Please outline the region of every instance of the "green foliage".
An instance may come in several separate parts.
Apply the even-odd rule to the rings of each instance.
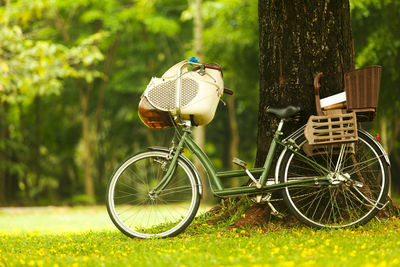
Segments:
[[[400,29],[395,22],[398,18],[400,14],[400,3],[397,1],[388,1],[359,0],[355,1],[351,1],[352,5],[352,19],[355,43],[356,57],[356,63],[358,67],[375,64],[382,66],[382,86],[380,104],[381,111],[389,114],[400,108],[400,95],[397,86],[400,80],[400,76],[398,72],[400,61]]]
[[[151,76],[159,76],[172,65],[186,57],[193,56],[192,47],[193,13],[187,2],[176,0],[95,1],[87,0],[41,0],[37,1],[19,0],[10,2],[9,6],[0,6],[1,39],[0,68],[0,122],[1,126],[0,153],[1,163],[0,190],[9,189],[4,199],[20,202],[41,204],[73,202],[83,194],[83,166],[82,162],[84,150],[81,123],[83,117],[81,104],[84,96],[88,97],[88,112],[90,139],[93,158],[92,171],[98,199],[102,199],[108,177],[121,160],[149,145],[168,145],[173,135],[170,131],[151,131],[142,125],[137,115],[137,106],[142,93]],[[226,85],[236,91],[239,122],[255,125],[258,75],[257,52],[257,1],[204,1],[206,61],[220,62],[224,69]],[[226,109],[221,106],[214,122],[209,126],[207,147],[212,147],[211,157],[215,159],[221,158],[226,150],[226,138],[222,139],[228,132],[226,125]],[[245,158],[251,158],[255,150],[254,140],[256,127],[242,133],[241,148]],[[214,38],[222,32],[226,33],[224,38]],[[223,162],[215,163],[221,167]],[[225,42],[229,42],[228,51]]]
[[[35,95],[41,95],[58,93],[62,85],[60,80],[68,71],[68,67],[63,46],[58,45],[43,41],[37,41],[26,39],[18,25],[11,28],[6,27],[0,28],[0,39],[2,40],[0,50],[1,69],[0,70],[0,82],[2,85],[2,93],[0,96],[0,102],[9,102],[14,103],[25,100],[31,101]]]
[[[259,82],[258,59],[258,2],[254,0],[237,0],[231,1],[227,0],[205,1],[203,13],[205,25],[204,34],[204,45],[206,61],[218,62],[223,67],[224,73],[224,86],[234,91],[234,95],[236,107],[236,114],[239,126],[240,143],[239,145],[240,155],[236,155],[249,162],[253,162],[255,158],[256,142],[255,144],[257,128],[251,125],[257,125],[258,95]],[[222,129],[226,128],[227,120],[227,108],[220,105],[216,114],[216,118],[208,127],[210,132],[216,132],[220,133]],[[220,146],[226,142],[229,132],[224,135],[219,135],[214,143],[219,145],[217,151],[222,152],[215,156],[221,159],[226,148]]]
[[[381,134],[382,143],[387,151],[390,152],[392,164],[392,173],[396,172],[400,169],[399,160],[400,156],[399,152],[400,144],[399,140],[400,132],[400,119],[398,110],[400,109],[400,91],[398,87],[400,80],[399,70],[400,66],[400,28],[397,22],[400,15],[400,2],[393,0],[386,0],[382,1],[374,0],[351,0],[351,5],[352,27],[353,27],[356,61],[357,67],[372,65],[381,65],[382,69],[381,86],[378,109],[378,115],[373,124],[373,131]],[[397,180],[393,178],[394,186],[398,184]],[[393,190],[398,190],[397,187],[393,186]]]

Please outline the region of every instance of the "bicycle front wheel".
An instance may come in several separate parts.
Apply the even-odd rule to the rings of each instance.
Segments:
[[[358,131],[358,141],[352,144],[340,144],[321,146],[313,152],[303,135],[297,139],[298,154],[288,150],[284,152],[280,169],[280,182],[296,181],[304,179],[323,177],[328,177],[329,181],[322,183],[314,183],[300,186],[286,187],[283,191],[283,198],[291,212],[302,222],[312,227],[320,228],[324,227],[339,228],[363,224],[369,221],[385,204],[389,186],[389,167],[384,155],[374,140],[362,131]],[[316,165],[304,158],[306,157],[320,165]]]
[[[141,152],[129,158],[118,167],[114,172],[109,182],[106,195],[107,209],[110,216],[116,227],[125,234],[130,237],[148,238],[174,236],[184,230],[192,221],[198,209],[200,200],[199,186],[193,169],[186,158],[181,155],[178,159],[175,171],[171,180],[163,190],[155,193],[153,189],[161,182],[170,164],[169,152],[159,150]]]

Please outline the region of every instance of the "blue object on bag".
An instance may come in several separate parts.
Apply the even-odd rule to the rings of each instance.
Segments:
[[[196,63],[200,63],[196,57],[191,57],[189,60],[190,63]],[[191,65],[193,64],[189,64]]]

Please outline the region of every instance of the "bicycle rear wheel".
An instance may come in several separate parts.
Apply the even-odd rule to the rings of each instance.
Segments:
[[[192,221],[198,209],[200,200],[199,187],[195,174],[187,159],[181,156],[178,159],[175,172],[171,181],[162,191],[155,194],[152,190],[155,186],[159,184],[168,169],[170,161],[168,157],[169,152],[155,150],[141,152],[129,158],[116,169],[111,178],[108,185],[106,197],[107,209],[110,217],[117,228],[129,237],[136,237],[145,238],[175,236],[185,229]]]
[[[293,214],[302,222],[310,226],[318,228],[326,227],[339,228],[363,224],[369,221],[385,204],[389,186],[389,167],[384,155],[374,140],[362,131],[358,131],[358,140],[350,150],[349,144],[331,145],[319,148],[322,153],[312,155],[306,152],[308,143],[303,135],[298,138],[296,142],[299,147],[298,152],[319,164],[325,168],[316,166],[292,151],[286,150],[283,155],[280,170],[280,182],[287,182],[309,178],[326,177],[330,178],[330,182],[311,184],[293,187],[286,187],[283,191],[283,199]],[[339,161],[340,148],[345,151]]]

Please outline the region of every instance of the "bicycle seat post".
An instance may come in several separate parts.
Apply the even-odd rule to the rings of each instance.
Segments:
[[[278,127],[276,133],[281,132],[283,127],[284,121],[284,119],[281,119],[278,125]]]
[[[283,135],[282,130],[285,119],[281,118],[280,122],[279,122],[277,130],[275,132],[274,137],[270,145],[266,159],[263,168],[265,169],[264,170],[261,175],[259,181],[261,185],[265,185],[267,180],[267,176],[270,170],[270,168],[272,164],[277,145],[277,141],[279,141],[279,136]]]

